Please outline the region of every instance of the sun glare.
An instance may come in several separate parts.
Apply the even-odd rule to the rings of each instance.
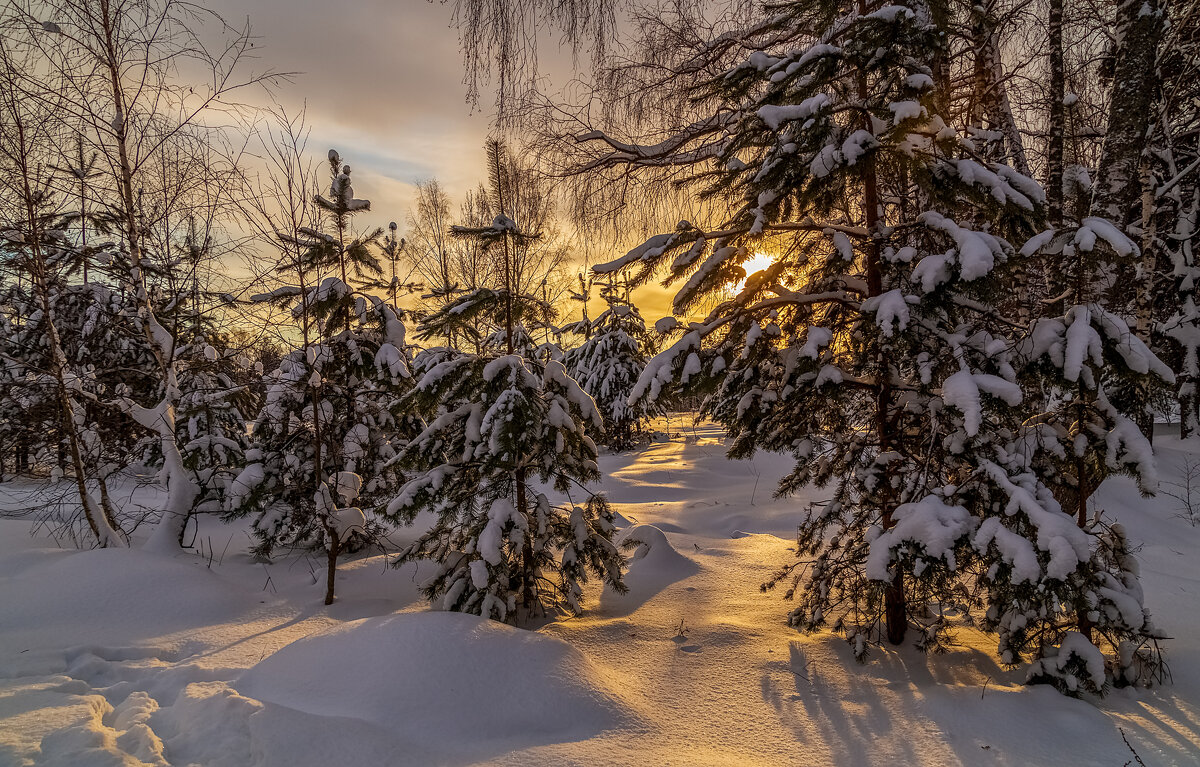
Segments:
[[[750,259],[742,264],[748,278],[748,276],[767,268],[775,261],[770,255],[763,253],[755,253]],[[747,279],[743,278],[734,287],[734,292],[739,292],[745,285]]]

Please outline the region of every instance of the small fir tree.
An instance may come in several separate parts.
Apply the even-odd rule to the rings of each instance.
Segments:
[[[627,285],[611,282],[601,287],[600,294],[607,304],[607,309],[591,321],[587,318],[564,329],[584,336],[584,343],[565,353],[563,361],[569,373],[595,401],[605,421],[604,440],[613,450],[623,450],[632,446],[644,421],[660,412],[660,407],[645,400],[630,405],[629,397],[649,358],[653,353],[653,340],[638,311],[629,298]]]
[[[326,605],[333,601],[338,554],[375,538],[382,525],[354,502],[370,509],[393,495],[401,478],[392,464],[398,446],[417,424],[398,404],[411,383],[409,352],[399,310],[366,289],[387,289],[376,278],[383,272],[372,249],[381,231],[354,237],[349,223],[353,215],[369,209],[369,201],[353,198],[349,168],[333,150],[329,154],[332,180],[329,196],[317,195],[314,199],[334,231],[327,233],[310,227],[279,235],[285,251],[294,255],[279,270],[295,280],[255,299],[287,305],[299,324],[303,345],[287,354],[267,376],[265,401],[252,427],[253,448],[246,453],[247,464],[230,488],[229,510],[235,516],[254,513],[255,553],[267,557],[280,546],[323,547],[327,558]]]
[[[386,508],[389,517],[409,522],[423,509],[438,515],[433,527],[402,552],[396,563],[432,558],[440,569],[423,587],[428,598],[445,608],[515,623],[558,607],[579,612],[581,588],[590,573],[601,577],[608,586],[622,592],[622,556],[612,541],[614,515],[603,497],[587,492],[585,484],[599,479],[596,447],[586,427],[603,428],[603,420],[592,399],[568,375],[560,362],[531,357],[522,341],[520,318],[547,309],[542,301],[514,292],[513,242],[533,238],[504,213],[504,185],[499,182],[502,144],[493,140],[487,145],[499,214],[490,226],[456,230],[499,258],[503,287],[469,292],[435,314],[422,332],[444,337],[454,332],[442,323],[490,317],[504,346],[502,354],[487,346],[479,355],[438,348],[422,354],[417,360],[417,383],[410,397],[415,409],[428,414],[429,426],[400,452],[399,463],[417,473]],[[570,499],[573,489],[587,494],[585,502],[555,506],[542,490],[547,484]]]

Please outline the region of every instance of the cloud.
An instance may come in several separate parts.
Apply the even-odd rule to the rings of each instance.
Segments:
[[[450,26],[451,8],[441,3],[370,0],[336,3],[289,0],[210,0],[209,7],[237,27],[248,17],[257,40],[253,68],[298,73],[293,82],[281,86],[275,96],[291,114],[305,109],[311,134],[307,148],[320,159],[328,148],[337,148],[353,166],[358,194],[372,199],[374,213],[384,219],[402,221],[414,198],[414,183],[436,175],[456,199],[484,176],[482,143],[488,131],[488,115],[469,110],[456,31]]]
[[[310,134],[307,147],[315,160],[323,160],[329,148],[336,148],[353,169],[355,194],[372,200],[372,211],[357,222],[363,230],[397,221],[403,228],[407,212],[415,203],[415,183],[436,176],[456,203],[486,175],[483,146],[491,115],[468,107],[463,79],[464,67],[456,30],[451,26],[451,5],[423,0],[356,0],[334,3],[305,0],[209,0],[208,6],[235,27],[248,19],[257,38],[252,69],[297,73],[292,82],[280,86],[274,97],[293,115],[304,109]],[[671,292],[653,283],[634,294],[649,321],[669,313]],[[552,44],[540,51],[542,64],[569,78],[572,57]]]

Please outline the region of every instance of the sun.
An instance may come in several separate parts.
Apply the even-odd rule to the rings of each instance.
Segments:
[[[772,256],[764,253],[755,253],[750,259],[741,264],[746,273],[747,277],[772,265],[775,260]],[[744,278],[736,283],[733,288],[735,292],[740,292],[746,283],[746,278]]]

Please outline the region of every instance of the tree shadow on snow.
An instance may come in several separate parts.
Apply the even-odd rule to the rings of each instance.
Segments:
[[[798,745],[813,752],[827,751],[837,765],[953,763],[980,765],[1123,763],[1133,756],[1120,737],[1122,729],[1143,757],[1193,753],[1200,727],[1195,710],[1181,705],[1177,697],[1156,692],[1119,691],[1105,700],[1077,700],[1062,695],[1048,686],[1023,686],[1024,670],[1004,670],[987,651],[962,645],[946,653],[925,655],[911,646],[875,648],[865,664],[858,664],[844,641],[828,635],[790,642],[790,659],[766,664],[761,679],[762,696],[794,734]]]

